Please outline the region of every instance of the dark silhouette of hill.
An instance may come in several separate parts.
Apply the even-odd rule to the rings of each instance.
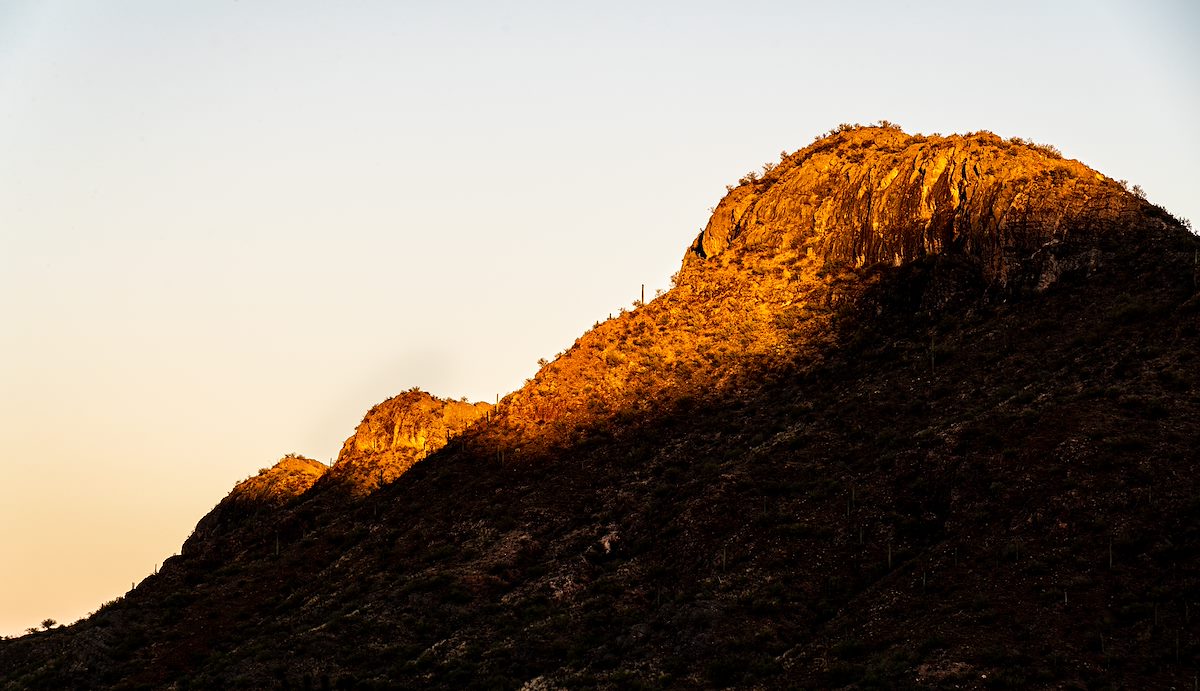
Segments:
[[[1194,470],[1200,445],[1198,241],[1178,220],[1108,178],[1048,148],[992,136],[912,137],[888,126],[835,131],[732,187],[687,253],[672,291],[596,327],[496,407],[447,402],[412,390],[371,410],[330,471],[293,457],[241,484],[199,524],[183,551],[121,599],[74,625],[0,643],[0,688],[845,688],[1188,688],[1200,671],[1197,597],[1200,576],[1200,490]]]

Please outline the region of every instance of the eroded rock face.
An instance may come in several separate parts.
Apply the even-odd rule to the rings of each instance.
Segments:
[[[1099,238],[1118,240],[1122,233],[1143,230],[1151,205],[1078,161],[1064,159],[1051,149],[983,133],[942,137],[909,136],[893,128],[865,127],[837,133],[791,155],[761,179],[733,188],[720,203],[685,259],[683,277],[706,260],[729,253],[772,254],[793,249],[827,264],[858,267],[880,263],[901,264],[936,254],[957,254],[978,264],[986,283],[1002,288],[1025,286],[1044,290],[1064,269],[1081,268],[1089,261],[1069,257],[1071,247],[1093,243]]]
[[[375,405],[369,410],[351,437],[346,440],[330,474],[330,481],[347,485],[356,493],[364,493],[376,489],[380,484],[392,481],[415,463],[441,448],[456,435],[462,432],[493,408],[490,404],[442,399],[414,389]]]

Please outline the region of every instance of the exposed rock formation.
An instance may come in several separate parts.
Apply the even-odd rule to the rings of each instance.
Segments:
[[[278,506],[308,490],[328,469],[325,465],[316,460],[296,455],[287,455],[272,467],[263,469],[256,475],[238,483],[222,503],[230,505],[247,504]]]
[[[355,493],[367,493],[396,478],[414,464],[444,446],[456,435],[461,434],[492,409],[492,405],[484,402],[474,403],[438,398],[420,390],[412,389],[374,406],[368,411],[352,436],[347,439],[329,475],[329,481],[348,487]]]
[[[1095,242],[1118,243],[1127,231],[1145,232],[1144,215],[1154,207],[1123,189],[1118,183],[1076,161],[1064,159],[1054,150],[1018,140],[1008,141],[986,132],[962,136],[909,136],[894,128],[862,127],[840,132],[786,157],[770,171],[731,190],[720,203],[686,259],[684,277],[697,264],[735,249],[768,256],[791,249],[830,265],[859,267],[877,263],[901,264],[933,255],[954,253],[977,264],[986,282],[1004,289],[1012,284],[1043,289],[1054,281],[1045,272],[1062,272],[1062,258],[1070,247],[1095,249]],[[1071,268],[1084,265],[1071,258]]]

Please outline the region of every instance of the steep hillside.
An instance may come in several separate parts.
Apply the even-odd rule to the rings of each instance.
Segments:
[[[1178,224],[1160,209],[1125,191],[1122,185],[1045,147],[1001,139],[990,133],[945,137],[909,136],[892,127],[862,127],[838,131],[740,181],[717,206],[709,223],[686,254],[673,290],[634,311],[597,326],[536,377],[532,384],[506,398],[501,411],[508,423],[534,435],[522,443],[543,444],[575,435],[613,415],[637,419],[650,415],[666,401],[711,394],[750,373],[817,366],[841,332],[832,322],[868,291],[885,300],[908,299],[902,295],[882,295],[870,285],[885,276],[881,269],[903,267],[926,283],[912,314],[925,318],[947,308],[996,304],[1049,289],[1065,275],[1090,276],[1122,252],[1178,234]]]
[[[1200,440],[1200,243],[1177,220],[1104,176],[1045,148],[992,136],[914,137],[881,126],[837,131],[732,188],[685,256],[672,291],[596,327],[495,408],[446,402],[412,390],[371,410],[329,472],[292,458],[242,484],[199,525],[183,551],[124,597],[76,625],[0,643],[0,688],[798,688],[1188,688],[1200,671],[1200,485],[1195,468]]]

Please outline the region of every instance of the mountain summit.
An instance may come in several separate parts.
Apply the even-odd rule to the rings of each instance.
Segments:
[[[1075,248],[1088,248],[1144,227],[1148,203],[1124,191],[1121,185],[1075,161],[1065,160],[1055,149],[1018,140],[1004,140],[992,133],[945,137],[910,136],[889,126],[845,129],[765,168],[762,175],[750,174],[723,199],[688,255],[700,262],[732,250],[757,254],[797,251],[828,264],[859,267],[883,263],[898,265],[936,255],[959,255],[976,262],[985,281],[1003,287],[1014,282],[1030,282],[1044,290],[1060,270],[1056,260]]]
[[[685,255],[671,290],[594,327],[497,406],[443,400],[412,389],[371,409],[331,468],[294,456],[242,483],[201,522],[182,552],[126,595],[72,626],[0,642],[0,688],[969,688],[1187,687],[1200,670],[1200,508],[1196,464],[1200,413],[1200,241],[1181,223],[1125,186],[1047,147],[985,134],[913,137],[889,126],[843,128],[733,184]]]

